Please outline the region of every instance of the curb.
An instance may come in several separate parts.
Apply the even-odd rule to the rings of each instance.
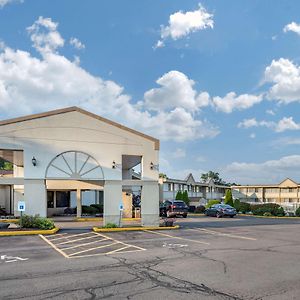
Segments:
[[[178,229],[181,227],[178,225],[176,225],[172,227],[137,227],[119,228],[101,228],[93,227],[93,231],[96,232],[116,232],[133,231],[137,231],[154,230],[171,230]]]
[[[262,218],[277,219],[300,219],[300,217],[292,217],[282,216],[284,217],[276,216],[261,216],[257,215],[245,214],[239,214],[236,216],[246,216],[251,217]]]
[[[0,223],[17,223],[19,220],[20,219],[0,219]]]
[[[103,217],[96,217],[94,218],[76,218],[76,221],[81,222],[97,221],[103,221]],[[122,218],[123,221],[139,221],[142,219],[140,218]]]
[[[0,237],[3,236],[13,236],[30,235],[36,235],[45,234],[49,235],[54,234],[60,229],[57,227],[54,228],[50,230],[41,230],[23,231],[11,231],[13,232],[6,231],[0,232]]]
[[[197,214],[199,213],[188,213],[188,216],[192,216],[203,217],[206,215],[202,213]]]

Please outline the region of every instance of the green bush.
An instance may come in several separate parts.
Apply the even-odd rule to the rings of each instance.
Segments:
[[[108,223],[104,226],[102,227],[105,228],[117,228],[118,226],[116,224],[112,223]]]
[[[240,202],[240,204],[239,211],[244,214],[246,214],[246,213],[251,211],[251,207],[249,203],[245,202]]]
[[[250,206],[252,211],[253,215],[258,215],[262,216],[266,213],[270,213],[273,216],[284,216],[285,214],[284,209],[279,205],[275,203],[265,203],[263,204],[253,204]]]
[[[180,200],[182,200],[186,203],[185,204],[189,206],[190,201],[188,196],[188,192],[185,190],[182,195],[182,199]]]
[[[226,192],[225,196],[224,203],[225,204],[229,205],[233,207],[234,205],[232,195],[231,189],[228,189]]]
[[[183,193],[179,190],[176,195],[175,199],[178,200],[183,200]]]
[[[210,208],[212,205],[219,204],[222,202],[220,200],[209,200],[205,207],[208,208]]]
[[[298,207],[295,212],[295,215],[298,217],[300,217],[300,207]]]
[[[83,205],[82,208],[82,213],[85,214],[94,215],[98,213],[98,209],[94,207],[90,206],[87,206]]]
[[[197,213],[204,213],[206,209],[205,206],[201,205],[197,207],[196,208],[194,212]]]
[[[273,215],[269,212],[266,212],[262,215],[265,216],[269,216],[269,217]]]
[[[41,217],[37,216],[39,215],[34,216],[24,215],[18,220],[18,224],[21,225],[22,225],[23,228],[35,228],[45,230],[49,229],[53,229],[55,226],[53,220],[47,218]]]
[[[101,204],[91,204],[90,207],[92,207],[96,209],[97,209],[97,213],[103,213],[103,205]]]
[[[240,207],[241,203],[239,199],[235,199],[233,207],[235,208],[238,213],[240,211]]]

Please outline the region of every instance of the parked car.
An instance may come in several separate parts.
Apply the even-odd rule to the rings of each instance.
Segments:
[[[229,216],[229,217],[233,218],[237,213],[236,209],[229,205],[223,204],[215,204],[214,206],[213,204],[210,208],[206,209],[205,214],[207,216],[215,216],[218,218],[225,216]]]
[[[188,206],[186,205],[184,201],[179,200],[175,200],[171,201],[167,200],[168,201],[164,201],[160,206],[160,216],[165,217],[171,217],[182,216],[185,218],[187,217],[188,211]]]

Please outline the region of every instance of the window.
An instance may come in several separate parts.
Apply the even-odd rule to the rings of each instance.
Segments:
[[[69,207],[70,205],[70,194],[69,190],[68,192],[61,191],[57,191],[56,194],[56,207]]]
[[[47,191],[47,208],[54,208],[54,191]]]

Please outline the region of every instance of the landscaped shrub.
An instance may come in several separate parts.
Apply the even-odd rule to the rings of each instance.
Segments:
[[[93,207],[98,210],[98,213],[103,213],[103,205],[101,204],[91,204],[90,207]]]
[[[238,213],[240,211],[240,207],[241,203],[239,199],[235,199],[233,207],[235,208]]]
[[[224,203],[225,204],[229,205],[233,207],[234,204],[233,201],[231,189],[229,189],[226,191]]]
[[[205,207],[208,208],[210,208],[212,205],[219,204],[222,202],[220,200],[209,200]]]
[[[204,213],[206,209],[205,206],[201,205],[197,207],[196,206],[195,213]]]
[[[295,215],[298,217],[300,217],[300,207],[298,207],[295,212]]]
[[[104,226],[102,227],[105,228],[117,228],[118,226],[116,224],[112,223],[108,223]]]
[[[250,206],[252,211],[253,215],[264,215],[265,213],[269,213],[273,216],[284,216],[285,214],[284,209],[279,205],[275,203],[266,203],[262,204],[253,204]]]
[[[250,204],[246,202],[240,202],[240,206],[239,211],[244,214],[247,214],[245,213],[250,212],[251,208]]]
[[[24,215],[18,220],[18,224],[21,225],[22,225],[23,228],[34,228],[46,230],[49,229],[53,229],[55,226],[53,220],[47,218],[41,217],[37,216],[39,215],[34,216]]]
[[[183,193],[179,190],[176,195],[175,199],[178,200],[183,200]]]
[[[190,201],[188,196],[188,192],[185,190],[182,195],[182,199],[180,199],[184,201],[186,205],[190,205],[189,204]]]
[[[269,212],[266,212],[262,215],[265,216],[269,216],[269,217],[273,215]]]
[[[94,215],[98,213],[98,209],[94,207],[90,206],[87,206],[83,205],[82,208],[82,213],[85,214]]]

